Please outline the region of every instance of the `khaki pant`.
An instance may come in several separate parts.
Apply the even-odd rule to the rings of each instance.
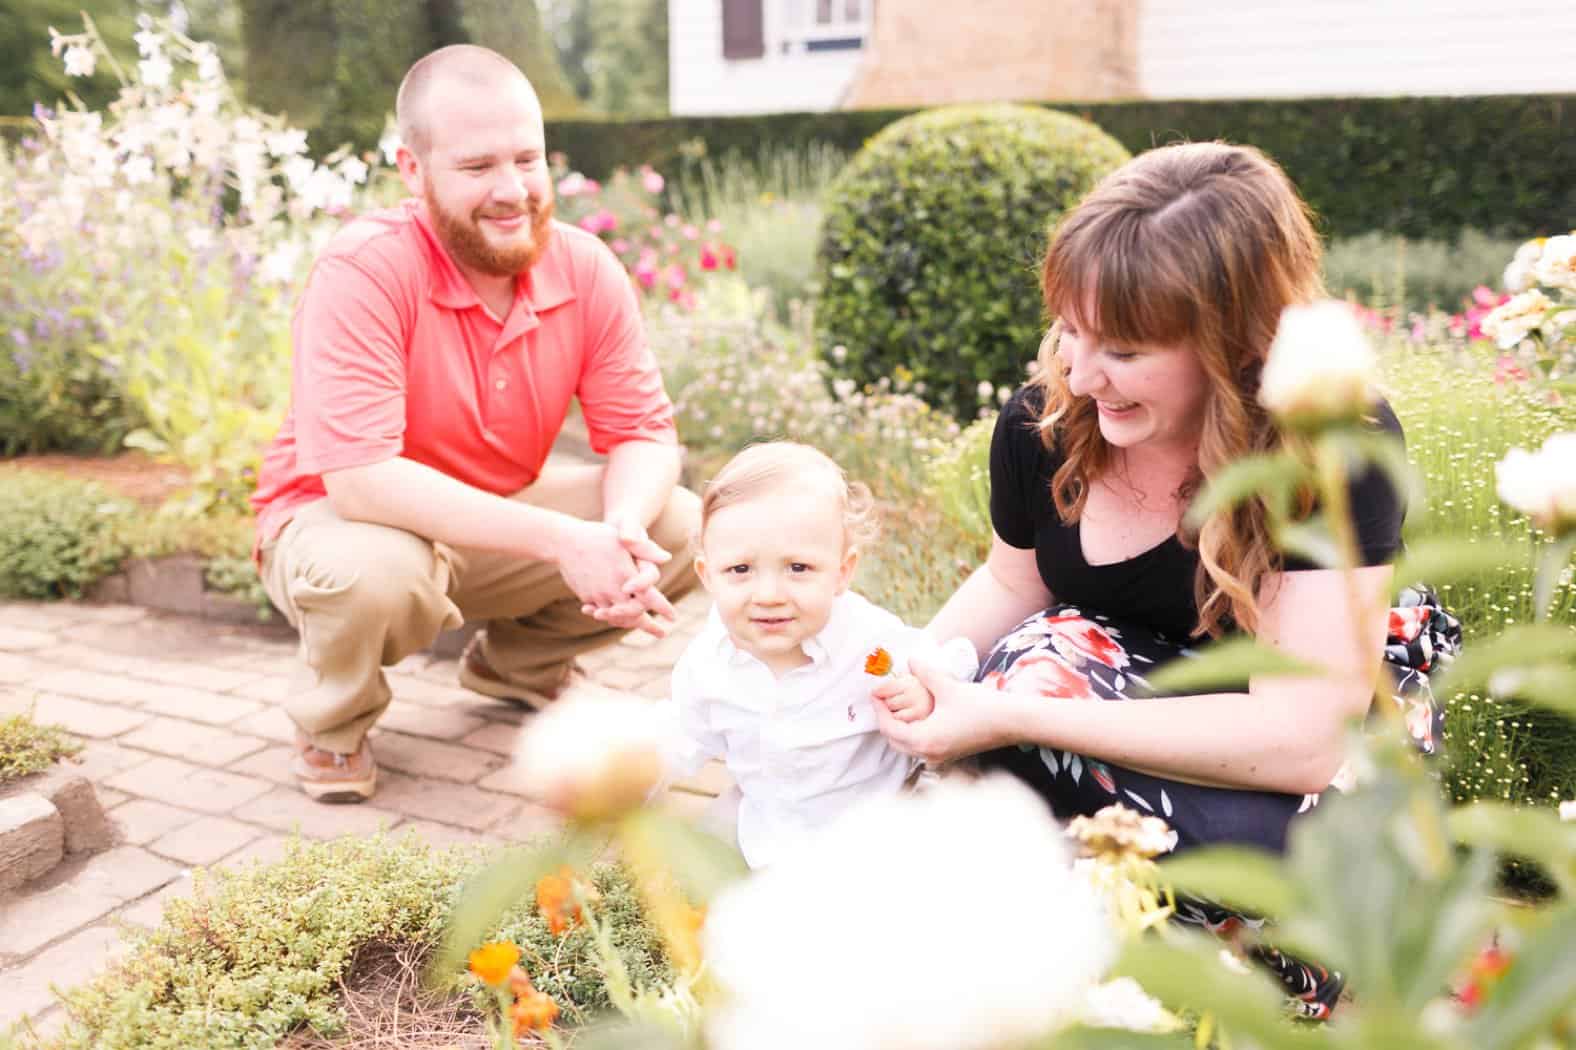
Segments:
[[[262,580],[269,596],[299,632],[302,664],[284,707],[317,748],[352,753],[392,699],[382,668],[430,645],[442,630],[456,628],[466,621],[487,621],[483,652],[492,669],[508,683],[533,691],[555,685],[574,656],[610,642],[626,632],[585,616],[554,565],[490,551],[451,548],[393,527],[343,520],[326,498],[302,507],[274,541],[262,547]],[[648,532],[654,541],[675,556],[662,567],[658,587],[675,602],[696,585],[688,544],[699,523],[699,499],[686,489],[678,488]],[[602,466],[549,464],[534,484],[513,498],[588,520],[600,520]]]

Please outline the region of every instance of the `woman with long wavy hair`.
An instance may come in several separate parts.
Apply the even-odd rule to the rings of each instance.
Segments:
[[[1342,763],[1345,727],[1367,710],[1386,637],[1384,616],[1352,627],[1342,575],[1276,552],[1261,504],[1213,516],[1194,533],[1183,525],[1188,503],[1208,478],[1238,457],[1275,448],[1284,439],[1257,398],[1261,373],[1283,309],[1321,296],[1321,248],[1307,209],[1281,168],[1256,149],[1215,143],[1167,146],[1144,153],[1104,179],[1055,230],[1043,266],[1043,293],[1054,323],[1041,346],[1037,376],[1000,413],[990,455],[993,538],[988,559],[949,600],[929,628],[939,637],[968,636],[987,657],[975,685],[919,670],[936,703],[928,717],[908,721],[876,704],[883,729],[897,746],[936,764],[969,755],[1028,781],[1064,819],[1116,802],[1163,817],[1177,834],[1177,848],[1226,841],[1283,849],[1288,823],[1326,788]],[[1192,646],[1243,633],[1330,671],[1317,678],[1259,676],[1238,688],[1182,697],[1155,697],[1145,689],[1149,671]],[[1399,495],[1379,471],[1354,478],[1350,494],[1363,565],[1354,575],[1366,609],[1390,592],[1404,509]],[[1277,956],[1266,957],[1310,1016],[1326,1016],[1340,990],[1340,976]],[[1195,902],[1182,916],[1216,928],[1250,920]],[[1380,400],[1372,424],[1399,436],[1394,413]]]

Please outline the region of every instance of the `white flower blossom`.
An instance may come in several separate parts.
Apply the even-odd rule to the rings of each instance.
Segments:
[[[1545,286],[1576,291],[1576,233],[1549,238],[1545,243],[1533,269],[1534,275],[1539,283]]]
[[[1532,452],[1513,447],[1496,466],[1497,494],[1502,501],[1531,518],[1538,527],[1560,535],[1576,527],[1576,432],[1564,432],[1548,437],[1540,451]]]
[[[378,148],[387,164],[392,165],[396,164],[398,151],[403,143],[396,129],[390,127],[379,140]]]
[[[163,88],[168,86],[173,72],[173,65],[162,54],[156,54],[138,63],[140,81],[150,88]]]
[[[1147,994],[1135,979],[1123,977],[1092,986],[1087,992],[1081,1008],[1079,1020],[1090,1027],[1115,1028],[1140,1032],[1163,1033],[1177,1030],[1182,1023],[1156,1000]]]
[[[982,381],[977,385],[976,392],[978,400],[982,403],[988,403],[994,395],[995,391],[994,385],[988,381]]]
[[[300,191],[301,198],[309,209],[333,212],[348,208],[352,199],[351,183],[327,168],[316,168]]]
[[[631,695],[586,690],[562,697],[531,719],[516,749],[516,758],[525,778],[525,794],[566,815],[582,819],[601,819],[640,806],[663,779],[668,757],[681,752],[673,722],[661,705]]]
[[[154,168],[151,158],[145,155],[139,154],[127,159],[120,170],[128,185],[141,185],[152,181],[154,177]]]
[[[265,137],[265,144],[270,155],[276,158],[289,157],[304,154],[307,148],[307,133],[303,129],[287,128],[281,131],[268,133]]]
[[[288,241],[278,245],[263,258],[259,265],[259,276],[266,282],[275,284],[288,285],[295,281],[301,251],[300,244]]]
[[[316,165],[309,157],[301,156],[295,156],[285,163],[281,169],[292,191],[298,194],[303,193],[316,171]]]
[[[705,959],[724,994],[708,1022],[708,1044],[718,1050],[794,1050],[823,1044],[845,1050],[966,1050],[1015,1044],[1073,1022],[1090,985],[1104,973],[1115,951],[1115,937],[1094,890],[1071,870],[1068,846],[1043,802],[1020,782],[998,775],[973,782],[943,781],[921,794],[866,802],[824,831],[812,846],[726,889],[712,904],[703,933]],[[859,950],[826,950],[830,939]]]
[[[198,76],[201,81],[208,82],[220,79],[223,73],[222,62],[216,48],[212,45],[205,42],[198,44],[193,56],[197,69]]]
[[[367,164],[357,157],[349,156],[342,161],[339,167],[339,173],[348,184],[359,185],[366,181],[369,171]]]
[[[1534,284],[1533,269],[1542,251],[1544,240],[1539,238],[1525,242],[1519,246],[1502,277],[1502,283],[1505,290],[1514,294],[1526,291]]]
[[[133,35],[133,39],[137,46],[142,59],[151,59],[162,56],[163,36],[151,28],[151,21],[137,33]]]
[[[188,229],[185,234],[185,239],[189,248],[195,253],[200,253],[206,250],[213,242],[214,238],[212,230],[206,227],[195,226]]]
[[[96,55],[90,48],[79,45],[73,45],[66,48],[63,61],[65,73],[72,77],[83,77],[92,76],[95,70],[96,62]]]
[[[1358,415],[1374,400],[1372,381],[1377,365],[1374,352],[1349,304],[1329,300],[1285,308],[1262,373],[1258,400],[1280,419],[1311,425]]]
[[[1514,296],[1485,315],[1480,323],[1481,330],[1494,339],[1501,350],[1513,349],[1542,325],[1546,312],[1554,306],[1553,302],[1539,290],[1533,289]]]

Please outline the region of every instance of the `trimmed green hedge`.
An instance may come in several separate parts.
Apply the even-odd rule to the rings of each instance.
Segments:
[[[1467,227],[1517,237],[1569,230],[1576,216],[1576,94],[1430,98],[1132,102],[1049,105],[1091,120],[1134,153],[1165,142],[1222,138],[1261,147],[1282,164],[1322,219],[1327,236],[1350,236],[1376,230],[1437,239]],[[913,110],[872,110],[730,118],[680,118],[619,123],[552,120],[546,128],[549,148],[565,152],[578,170],[602,178],[615,167],[649,163],[666,172],[699,155],[754,154],[764,144],[791,146],[823,141],[853,153],[880,129]]]
[[[927,402],[966,420],[980,410],[979,382],[1013,386],[1023,381],[1025,348],[1037,345],[1045,324],[1036,263],[1044,252],[1045,234],[1105,176],[1130,159],[1126,149],[1090,122],[1040,107],[996,103],[936,108],[889,125],[855,156],[826,191],[816,274],[815,320],[819,346],[839,370],[868,385],[907,368]]]

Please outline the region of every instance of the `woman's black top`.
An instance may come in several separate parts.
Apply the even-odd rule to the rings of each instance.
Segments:
[[[1186,641],[1197,622],[1194,582],[1199,562],[1197,551],[1187,548],[1175,535],[1132,558],[1112,564],[1091,565],[1085,560],[1080,540],[1080,523],[1062,523],[1051,497],[1051,478],[1062,462],[1059,453],[1045,447],[1035,426],[1043,393],[1034,387],[1019,391],[1000,413],[991,448],[990,462],[992,522],[997,535],[1010,546],[1035,550],[1040,575],[1057,602],[1083,606],[1119,621],[1139,625],[1178,642]],[[1349,493],[1363,565],[1385,564],[1399,552],[1405,507],[1401,496],[1384,472],[1373,466],[1351,480]],[[1388,404],[1382,401],[1374,409],[1374,426],[1401,439],[1401,425]],[[1288,556],[1283,567],[1287,571],[1314,569],[1316,565]]]

